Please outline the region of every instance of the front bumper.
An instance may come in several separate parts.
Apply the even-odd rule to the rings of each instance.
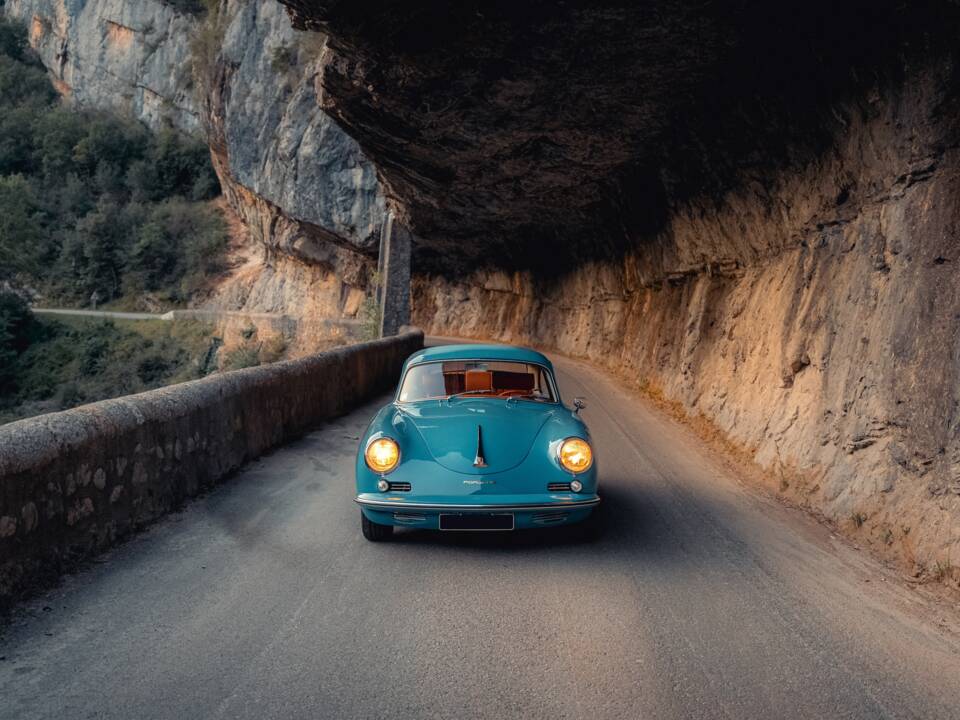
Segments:
[[[484,496],[482,502],[466,503],[448,498],[427,498],[407,499],[394,495],[365,493],[354,498],[370,521],[384,525],[416,527],[427,529],[438,529],[440,514],[498,514],[509,513],[514,515],[514,529],[536,528],[556,525],[573,524],[585,520],[601,501],[598,496],[581,497],[561,495],[546,496],[540,495]]]

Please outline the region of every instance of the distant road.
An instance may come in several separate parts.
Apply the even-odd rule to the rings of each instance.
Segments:
[[[162,314],[130,312],[104,311],[69,309],[59,309],[32,307],[31,310],[36,314],[44,314],[80,316],[130,320],[161,320],[168,321],[174,319],[172,312]]]
[[[51,308],[31,307],[32,311],[37,314],[63,315],[128,320],[157,320],[162,321],[185,320],[202,320],[212,322],[234,318],[241,318],[253,321],[260,320],[302,322],[300,319],[280,313],[235,311],[207,309],[184,309],[172,310],[165,313],[150,313]],[[319,318],[311,320],[313,323],[348,329],[361,327],[364,322],[351,318]]]
[[[400,531],[390,543],[370,544],[362,538],[352,482],[358,441],[385,396],[248,465],[231,479],[27,604],[0,634],[0,694],[3,716],[20,720],[72,717],[167,719],[368,718],[730,719],[909,718],[956,720],[960,715],[960,642],[954,610],[935,603],[865,553],[857,552],[816,521],[753,490],[691,433],[625,390],[620,382],[587,365],[556,358],[564,396],[584,395],[601,473],[601,533],[593,540],[563,527],[510,534]]]

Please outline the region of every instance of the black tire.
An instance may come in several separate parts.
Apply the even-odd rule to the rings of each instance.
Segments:
[[[369,520],[361,510],[361,526],[363,535],[368,541],[375,542],[387,541],[392,536],[394,528],[391,526],[375,523]]]

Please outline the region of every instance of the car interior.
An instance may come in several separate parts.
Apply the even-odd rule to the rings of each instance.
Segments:
[[[465,397],[514,397],[528,399],[554,401],[554,393],[546,371],[538,365],[513,362],[483,361],[447,361],[449,362],[427,364],[411,368],[400,394],[400,401],[411,401],[454,396]]]

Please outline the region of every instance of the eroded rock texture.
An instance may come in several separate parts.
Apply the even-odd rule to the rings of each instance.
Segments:
[[[957,6],[950,2],[845,4],[741,2],[692,7],[682,2],[472,3],[284,0],[296,25],[328,34],[319,99],[377,166],[391,203],[417,234],[416,322],[435,332],[536,343],[596,360],[709,419],[781,481],[781,489],[922,565],[960,550],[960,303],[955,265],[960,260],[958,186]]]
[[[356,145],[320,108],[315,88],[315,69],[324,44],[320,35],[295,32],[279,4],[252,0],[224,0],[212,15],[179,13],[162,0],[89,0],[83,3],[60,0],[13,0],[0,7],[0,12],[21,20],[29,29],[30,39],[65,99],[80,106],[125,111],[154,127],[166,125],[209,136],[215,166],[227,199],[263,256],[262,263],[245,266],[209,303],[217,308],[335,317],[357,315],[373,267],[386,205],[373,168]]]
[[[159,1],[129,2],[122,0],[88,0],[82,3],[63,0],[8,0],[1,9],[6,15],[20,19],[28,27],[31,44],[38,52],[50,72],[59,92],[80,106],[115,109],[127,112],[155,127],[168,122],[189,132],[200,131],[198,110],[192,90],[189,37],[193,22],[191,17],[176,13],[171,7]]]
[[[265,254],[263,262],[247,264],[213,302],[221,307],[335,317],[356,314],[368,280],[386,205],[416,232],[414,313],[429,331],[533,343],[597,361],[709,420],[768,470],[781,489],[856,531],[926,566],[960,552],[960,326],[958,214],[957,4],[952,2],[734,2],[693,5],[678,0],[444,3],[434,0],[223,0],[212,21],[213,53],[201,72],[199,94],[183,71],[197,19],[176,15],[160,2],[8,0],[3,11],[23,18],[63,93],[92,106],[126,107],[146,121],[206,126],[226,195]]]
[[[356,145],[318,106],[315,82],[317,61],[323,49],[323,36],[293,31],[280,5],[233,0],[222,5],[223,40],[208,101],[214,148],[224,154],[233,180],[281,210],[285,217],[311,225],[317,233],[327,233],[329,242],[375,255],[385,204],[377,183],[375,171]],[[323,261],[318,249],[299,246],[295,240],[283,248],[313,261]]]
[[[220,293],[218,304],[238,308],[300,313],[308,311],[328,317],[356,314],[372,269],[386,206],[372,167],[357,146],[320,108],[315,86],[316,67],[324,45],[324,37],[294,31],[279,5],[245,0],[222,2],[218,14],[207,19],[208,31],[221,45],[206,72],[205,113],[213,155],[226,195],[257,242],[264,248],[266,268],[250,287],[249,277],[239,277]],[[242,297],[243,303],[230,303]]]

